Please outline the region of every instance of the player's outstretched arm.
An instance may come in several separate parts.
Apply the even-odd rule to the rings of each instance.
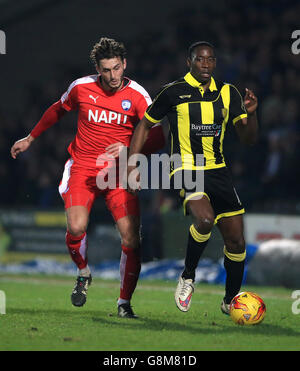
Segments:
[[[244,105],[246,109],[247,113],[247,118],[240,119],[236,124],[236,129],[242,143],[246,144],[251,145],[255,144],[256,140],[257,140],[258,126],[256,111],[257,110],[258,102],[257,98],[253,92],[249,89],[246,89],[246,93],[244,99]]]
[[[16,159],[17,155],[22,152],[26,151],[34,140],[36,138],[42,134],[46,130],[54,124],[65,114],[66,110],[61,106],[61,102],[59,101],[49,107],[45,112],[40,120],[27,137],[21,139],[14,143],[11,149],[11,154],[12,158]]]
[[[11,154],[12,158],[16,159],[17,155],[22,152],[26,151],[34,140],[34,138],[29,134],[28,136],[17,141],[14,144],[11,148]]]

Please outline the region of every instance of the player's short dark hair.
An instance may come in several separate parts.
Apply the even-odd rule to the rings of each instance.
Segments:
[[[100,60],[105,59],[110,59],[116,57],[120,57],[123,61],[126,55],[126,50],[124,44],[121,42],[117,42],[116,40],[105,37],[102,37],[93,47],[92,51],[91,52],[90,57],[95,66],[98,66]]]
[[[199,47],[209,47],[213,50],[214,56],[216,56],[215,49],[215,48],[210,42],[204,41],[199,41],[190,45],[190,47],[188,49],[188,56],[191,60],[193,56],[193,54],[195,49]]]

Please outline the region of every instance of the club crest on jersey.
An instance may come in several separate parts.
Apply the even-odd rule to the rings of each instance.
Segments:
[[[126,99],[127,100],[123,100],[121,104],[121,105],[123,109],[123,110],[128,111],[131,107],[132,104],[131,101]]]

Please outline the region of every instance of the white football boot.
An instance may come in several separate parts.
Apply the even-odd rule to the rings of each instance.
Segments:
[[[193,280],[191,279],[185,279],[180,276],[178,284],[175,293],[175,299],[176,305],[179,310],[183,312],[187,312],[190,308],[192,295],[194,291],[194,287]]]
[[[224,298],[221,304],[221,309],[222,313],[227,314],[225,315],[230,315],[230,304],[226,304]]]

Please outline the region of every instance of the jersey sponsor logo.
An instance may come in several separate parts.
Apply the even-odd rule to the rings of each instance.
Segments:
[[[131,107],[132,104],[131,101],[126,99],[127,100],[122,100],[121,105],[123,109],[123,110],[128,111]]]
[[[105,123],[112,124],[110,123],[122,124],[126,124],[127,120],[127,115],[126,115],[112,111],[101,110],[97,110],[93,111],[92,109],[89,109],[88,116],[88,120],[89,122],[100,123]]]
[[[218,124],[214,123],[212,124],[191,124],[191,132],[195,133],[195,135],[205,137],[219,137],[222,131],[222,124]]]

